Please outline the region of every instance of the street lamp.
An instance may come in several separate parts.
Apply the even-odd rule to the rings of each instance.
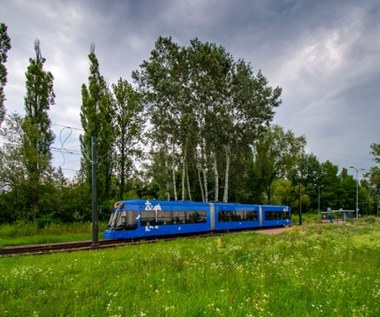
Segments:
[[[359,169],[353,166],[348,166],[351,168],[355,169],[356,173],[356,217],[358,220],[358,213],[359,209],[358,204],[358,176],[359,170],[364,171],[364,169],[363,168],[359,168]]]

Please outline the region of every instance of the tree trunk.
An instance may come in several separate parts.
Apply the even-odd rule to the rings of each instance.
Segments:
[[[205,202],[209,201],[208,200],[208,187],[207,174],[207,170],[205,169],[203,169],[203,173],[204,185],[204,190]]]
[[[270,204],[271,196],[271,186],[269,185],[270,186],[266,186],[266,191],[267,199],[266,203],[269,204]]]
[[[185,166],[186,171],[187,187],[188,191],[189,201],[192,201],[192,197],[191,193],[190,182],[188,170],[188,166],[186,161],[186,168]]]
[[[174,141],[172,144],[172,176],[173,188],[174,200],[177,201],[178,199],[176,185],[176,181],[175,164],[175,150]]]
[[[182,170],[181,185],[181,189],[182,201],[185,201],[186,199],[185,181],[186,172],[185,171],[185,162],[183,162],[182,165]]]
[[[270,204],[271,203],[272,189],[272,185],[276,177],[275,173],[274,175],[273,173],[270,178],[270,181],[269,181],[267,186],[265,186],[267,197],[267,204]]]
[[[214,170],[215,186],[215,201],[218,202],[219,200],[219,177],[217,163],[216,153],[214,153],[214,162],[213,166]]]
[[[184,148],[182,152],[183,152],[182,163],[182,174],[181,185],[182,201],[185,201],[186,199],[186,191],[185,184],[186,170],[186,166],[187,148],[187,137],[186,139]]]
[[[199,180],[200,189],[202,197],[202,201],[204,202],[206,201],[205,198],[204,187],[203,189],[202,181],[201,170],[199,166],[197,166],[198,182]]]
[[[119,196],[119,200],[121,200],[123,199],[123,195],[125,188],[125,163],[126,159],[125,150],[125,137],[124,130],[122,131],[121,140],[121,155],[120,159],[121,171],[120,179]]]
[[[170,180],[169,174],[169,170],[167,156],[165,158],[165,176],[166,174],[165,178],[166,188],[166,194],[165,192],[168,201],[170,201],[170,183],[169,178]]]
[[[227,145],[226,150],[226,163],[225,178],[224,189],[223,202],[228,202],[229,181],[229,177],[230,159],[230,149],[229,145]]]

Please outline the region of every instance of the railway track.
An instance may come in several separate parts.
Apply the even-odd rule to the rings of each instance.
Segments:
[[[59,243],[47,244],[25,245],[20,246],[0,247],[0,258],[4,257],[26,255],[35,255],[62,252],[71,252],[76,251],[109,248],[125,245],[130,245],[144,243],[153,243],[160,240],[172,240],[178,238],[178,236],[166,236],[161,238],[147,238],[140,240],[99,240],[98,245],[93,245],[91,241],[83,241]],[[262,234],[278,234],[292,229],[290,228],[272,228],[270,229],[262,229],[253,231]],[[206,237],[212,235],[226,234],[227,232],[222,233],[207,233],[199,234],[183,235],[182,237],[194,238],[195,237]]]
[[[50,253],[59,252],[67,252],[83,250],[99,249],[104,248],[109,248],[118,246],[126,244],[137,243],[137,241],[113,240],[100,240],[98,244],[94,246],[91,241],[84,241],[61,243],[30,245],[16,246],[0,248],[0,257],[14,256],[19,255],[34,255]]]

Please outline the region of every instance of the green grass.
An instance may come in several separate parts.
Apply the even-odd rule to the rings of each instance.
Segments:
[[[34,223],[19,223],[11,225],[0,225],[0,247],[7,246],[11,246],[29,244],[40,244],[47,243],[66,242],[87,240],[91,240],[92,236],[92,224],[87,222],[85,223],[59,224],[51,224],[41,229]],[[102,238],[102,232],[107,225],[104,223],[99,223],[99,238]]]
[[[262,235],[252,232],[229,234],[207,238],[179,239],[174,241],[123,247],[113,249],[9,258],[0,258],[0,316],[288,316],[380,316],[380,224],[376,221],[370,223],[361,221],[344,224],[309,225],[295,228],[290,232],[274,236]]]

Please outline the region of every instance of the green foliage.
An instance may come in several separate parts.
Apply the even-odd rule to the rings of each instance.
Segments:
[[[368,208],[374,213],[379,213],[380,205],[380,168],[377,166],[375,166],[370,168],[369,172],[365,174],[366,179],[361,182],[367,193],[368,194],[367,199],[369,205]],[[373,143],[370,147],[371,149],[371,153],[374,157],[374,162],[380,163],[380,144]]]
[[[0,186],[1,190],[0,197],[0,223],[12,223],[17,220],[24,221],[33,221],[38,219],[41,224],[58,221],[62,222],[66,222],[82,220],[89,220],[90,193],[88,188],[84,183],[67,182],[61,171],[54,172],[49,170],[44,174],[43,179],[40,184],[32,184],[28,176],[25,160],[25,153],[22,149],[22,141],[24,133],[22,129],[23,118],[16,113],[6,117],[5,123],[1,130],[1,135],[7,139],[7,143],[0,147]],[[37,209],[30,203],[36,200],[36,192],[38,194]]]
[[[259,316],[378,316],[380,312],[378,303],[380,294],[380,273],[375,268],[380,266],[380,225],[359,222],[342,225],[308,226],[294,229],[286,234],[266,236],[251,232],[193,239],[179,239],[174,241],[94,251],[0,259],[0,311],[15,315],[32,316],[68,315],[79,316]],[[28,297],[28,303],[22,300]]]
[[[240,189],[233,186],[230,191],[230,183],[242,185],[238,172],[239,167],[246,164],[244,158],[250,150],[250,146],[260,134],[265,126],[273,119],[274,113],[273,109],[280,104],[281,88],[269,88],[267,80],[261,72],[254,74],[250,65],[243,60],[234,61],[233,57],[221,46],[207,42],[203,43],[197,39],[191,40],[189,47],[181,47],[168,38],[159,37],[148,61],[143,61],[140,71],[133,72],[133,77],[138,84],[148,111],[152,126],[149,136],[153,142],[152,155],[160,157],[159,162],[154,158],[153,176],[158,184],[163,184],[160,195],[178,200],[177,187],[180,183],[181,200],[192,199],[194,193],[198,200],[209,201],[211,191],[213,199],[218,201],[223,188],[223,201],[228,201],[229,197],[236,197]]]
[[[371,168],[367,176],[368,176],[368,182],[364,183],[369,192],[373,203],[376,205],[379,204],[380,200],[380,168],[376,166]]]
[[[142,156],[142,152],[139,146],[142,140],[142,132],[144,127],[143,116],[142,118],[143,108],[140,99],[142,98],[127,81],[120,78],[117,84],[112,84],[115,113],[115,147],[116,153],[115,168],[115,172],[118,188],[118,199],[122,200],[126,189],[126,182],[129,177],[131,177],[132,173],[135,168],[134,163],[136,159]]]
[[[41,56],[40,43],[37,39],[35,42],[35,51],[36,55],[35,59],[31,59],[26,74],[25,118],[23,119],[22,126],[21,152],[26,172],[26,185],[29,189],[25,196],[26,202],[30,207],[28,218],[33,219],[42,215],[44,208],[42,198],[45,188],[46,181],[49,177],[51,172],[51,162],[52,156],[50,147],[54,140],[54,135],[51,129],[51,123],[47,113],[51,105],[53,105],[55,96],[53,89],[53,75],[49,72],[44,70],[44,64],[46,59]]]
[[[104,78],[100,73],[98,60],[95,54],[95,47],[93,44],[89,55],[90,65],[90,71],[88,87],[84,84],[82,86],[82,103],[80,116],[82,125],[84,132],[80,137],[82,155],[83,155],[81,167],[86,183],[91,184],[91,138],[95,136],[96,140],[97,155],[98,159],[97,164],[97,189],[100,202],[106,201],[110,198],[113,163],[113,151],[115,135],[113,128],[113,122],[114,112],[111,94]]]
[[[0,126],[3,121],[5,117],[5,109],[4,100],[5,102],[4,87],[7,82],[7,70],[4,64],[7,62],[7,53],[11,48],[11,41],[7,33],[7,27],[4,23],[0,23]]]
[[[25,178],[27,173],[24,162],[23,153],[20,145],[23,133],[22,128],[22,122],[23,120],[21,116],[17,114],[12,114],[6,117],[5,123],[0,130],[0,135],[8,141],[0,147],[0,188],[3,190],[15,189],[25,182]]]
[[[255,146],[255,155],[254,162],[255,176],[258,178],[258,182],[262,187],[257,190],[264,190],[266,194],[266,203],[272,203],[273,187],[275,180],[284,179],[295,166],[303,153],[306,142],[305,137],[295,137],[292,131],[285,131],[282,127],[275,125],[268,128],[261,136]]]
[[[374,156],[374,160],[378,163],[380,163],[380,144],[372,143],[370,146],[371,150],[371,154]]]

